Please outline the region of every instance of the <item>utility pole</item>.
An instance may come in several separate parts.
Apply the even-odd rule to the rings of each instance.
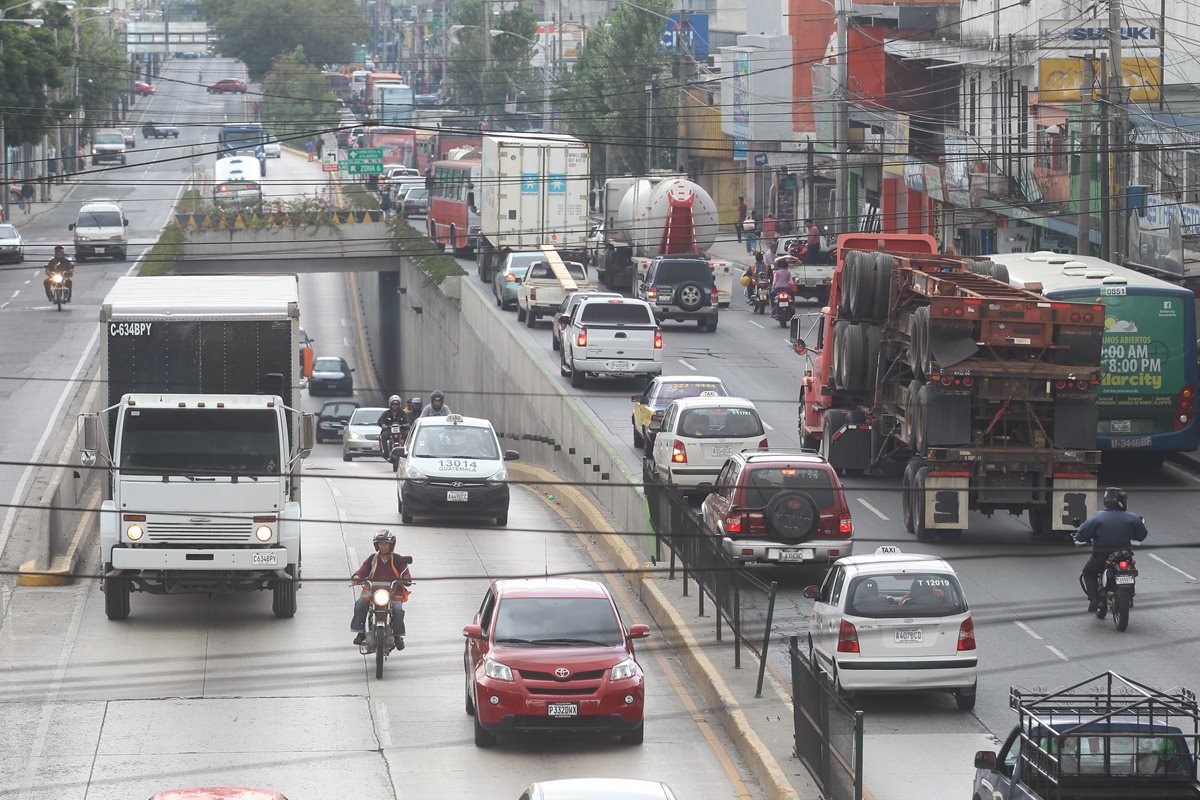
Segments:
[[[481,26],[483,35],[483,66],[480,76],[480,85],[484,118],[489,117],[488,98],[488,76],[491,60],[491,29],[492,23],[491,0],[483,0],[483,18]]]
[[[1092,116],[1092,105],[1094,81],[1092,58],[1086,55],[1083,59],[1083,79],[1081,91],[1081,140],[1079,144],[1080,160],[1079,209],[1077,217],[1077,239],[1076,250],[1079,255],[1090,255],[1091,211],[1091,192],[1092,170],[1095,151],[1091,143],[1093,133]]]
[[[654,168],[654,148],[655,144],[654,135],[654,100],[655,78],[652,76],[645,88],[647,94],[646,129],[646,141],[647,145],[646,162],[647,173]]]
[[[849,176],[848,144],[849,140],[849,94],[847,14],[844,0],[835,0],[837,73],[837,98],[835,104],[835,133],[834,152],[836,200],[833,207],[834,217],[832,221],[835,231],[849,231],[851,222],[850,207],[848,194]]]
[[[688,67],[688,22],[686,9],[680,9],[675,45],[675,77],[677,86],[679,86],[681,106],[680,111],[682,119],[677,129],[676,154],[676,165],[682,172],[686,172],[689,156],[687,145],[687,128],[690,117],[690,86],[688,86],[690,75]]]
[[[1121,0],[1110,0],[1109,11],[1110,56],[1111,75],[1108,86],[1112,118],[1112,132],[1110,136],[1110,145],[1115,154],[1114,171],[1112,179],[1118,189],[1114,197],[1113,208],[1116,218],[1112,227],[1112,238],[1110,242],[1111,260],[1119,264],[1125,264],[1127,248],[1127,194],[1130,177],[1129,143],[1126,105],[1127,91],[1124,84],[1121,36],[1122,10]],[[1164,33],[1160,28],[1159,35],[1164,37]],[[1163,92],[1161,84],[1158,91]],[[1105,175],[1107,181],[1111,176]]]
[[[1109,112],[1108,93],[1109,76],[1107,58],[1107,54],[1101,53],[1100,96],[1105,99],[1100,104],[1099,148],[1100,152],[1099,170],[1103,177],[1100,181],[1101,259],[1111,262],[1113,237],[1112,199],[1110,130],[1111,120]]]

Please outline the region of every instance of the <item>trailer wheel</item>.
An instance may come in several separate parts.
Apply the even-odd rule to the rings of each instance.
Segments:
[[[1003,283],[1009,283],[1009,270],[1005,264],[988,261],[987,274],[994,279]]]
[[[851,323],[840,319],[834,325],[831,340],[832,351],[830,369],[830,378],[834,388],[843,389],[843,375],[844,345],[845,331]]]
[[[839,316],[846,317],[851,316],[851,300],[857,281],[860,255],[858,251],[850,251],[845,257],[842,273],[841,290],[839,294],[839,303],[838,308]]]
[[[936,536],[935,532],[927,526],[925,510],[926,505],[925,500],[928,472],[928,467],[922,466],[915,472],[914,479],[913,502],[913,531],[918,541],[925,542],[932,541]]]
[[[860,255],[850,279],[849,296],[849,303],[851,316],[858,318],[870,316],[874,308],[874,263],[870,256]]]
[[[835,434],[846,424],[848,413],[839,409],[831,409],[826,411],[822,422],[821,456],[837,470],[838,466],[831,457]]]
[[[1034,539],[1045,540],[1050,538],[1053,534],[1053,524],[1051,518],[1050,507],[1029,508],[1028,514],[1031,533]]]
[[[890,305],[890,298],[894,268],[894,258],[889,254],[880,252],[875,254],[874,262],[873,291],[874,308],[871,316],[875,319],[882,321],[887,319]]]
[[[864,388],[869,389],[881,383],[883,375],[886,370],[885,363],[882,352],[883,327],[878,325],[865,325],[866,368],[864,375]]]
[[[908,385],[903,396],[904,404],[903,408],[907,425],[905,433],[904,443],[917,454],[922,453],[918,447],[917,426],[918,410],[917,406],[920,390],[923,385],[921,381],[913,379]]]
[[[871,372],[871,326],[856,324],[852,324],[848,327],[845,337],[842,363],[844,372],[843,377],[843,388],[850,391],[862,391],[867,387]]]
[[[921,380],[927,379],[930,372],[929,345],[929,309],[926,305],[916,309],[912,316],[910,353],[912,360],[912,369],[915,377]]]
[[[920,464],[919,459],[910,459],[905,466],[902,478],[902,515],[904,526],[909,533],[914,532],[914,518],[913,485],[916,472]]]
[[[912,433],[914,450],[916,454],[924,456],[928,446],[928,440],[926,427],[927,419],[927,400],[926,385],[915,381],[912,383],[918,383],[913,400]]]

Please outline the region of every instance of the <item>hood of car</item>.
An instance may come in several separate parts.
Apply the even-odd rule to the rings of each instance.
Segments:
[[[347,426],[346,430],[350,432],[360,434],[366,436],[376,436],[381,430],[379,426],[374,424],[355,424]]]
[[[566,669],[571,674],[609,669],[625,660],[629,655],[623,645],[611,646],[521,646],[500,644],[492,647],[489,654],[491,658],[513,669],[541,672],[556,675],[558,669]]]

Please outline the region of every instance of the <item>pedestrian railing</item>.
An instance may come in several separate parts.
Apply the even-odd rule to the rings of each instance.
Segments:
[[[798,637],[792,635],[789,646],[792,677],[795,755],[804,765],[820,789],[823,797],[829,800],[861,800],[863,795],[863,712],[856,710],[838,694],[831,678],[815,663],[810,647],[801,650]]]

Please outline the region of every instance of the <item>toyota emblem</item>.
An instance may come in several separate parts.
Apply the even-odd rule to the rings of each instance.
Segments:
[[[555,670],[555,676],[560,679],[565,679],[570,676],[570,671],[566,668],[561,668],[561,667]]]

